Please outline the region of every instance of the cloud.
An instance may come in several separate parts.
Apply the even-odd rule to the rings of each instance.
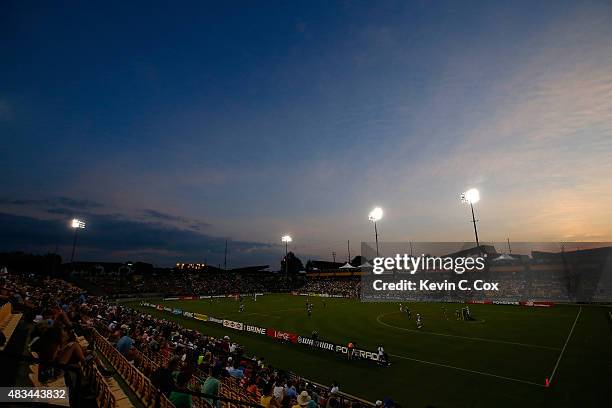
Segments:
[[[77,199],[66,197],[58,197],[57,200],[59,203],[65,206],[76,209],[88,209],[101,208],[105,206],[100,203],[86,199]]]
[[[160,264],[170,265],[178,261],[201,261],[205,258],[212,263],[222,262],[225,248],[225,238],[214,237],[195,231],[164,224],[134,220],[120,214],[90,214],[87,219],[87,228],[79,234],[78,241],[79,260],[110,260],[125,261],[133,257],[139,260]],[[54,251],[56,247],[66,256],[70,253],[73,235],[63,219],[46,219],[0,212],[0,250],[24,250],[36,252]],[[233,266],[260,262],[277,264],[279,248],[265,243],[242,241],[228,241]]]
[[[86,210],[104,208],[103,204],[87,199],[79,199],[63,196],[58,196],[60,197],[37,199],[16,199],[0,198],[0,204],[24,207],[66,207],[75,210]]]
[[[187,226],[198,230],[210,226],[211,224],[197,220],[191,219],[186,217],[175,215],[162,212],[152,209],[145,209],[140,211],[148,218],[156,219],[165,222],[176,222],[184,224]]]

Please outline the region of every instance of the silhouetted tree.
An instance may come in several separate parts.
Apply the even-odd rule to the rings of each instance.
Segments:
[[[305,270],[302,262],[299,258],[298,259],[292,251],[287,254],[288,268],[288,272],[291,276],[297,274],[301,270]],[[285,273],[286,269],[285,268],[285,263],[286,261],[284,256],[281,262],[281,273]]]

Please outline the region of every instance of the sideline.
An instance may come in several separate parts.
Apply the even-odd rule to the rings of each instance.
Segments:
[[[564,353],[568,344],[581,313],[582,307],[580,307],[574,321],[570,331],[563,347],[555,365],[551,375],[550,376],[549,380],[549,384],[552,383],[553,379],[558,367]]]

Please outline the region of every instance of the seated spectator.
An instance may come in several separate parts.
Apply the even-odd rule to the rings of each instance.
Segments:
[[[191,377],[191,373],[182,371],[177,377],[176,386],[178,390],[170,392],[169,399],[176,408],[192,408],[192,395],[181,391],[188,391],[187,385]]]
[[[284,397],[285,397],[284,391],[284,387],[282,379],[278,378],[277,377],[273,390],[273,394],[279,405],[282,405]]]
[[[297,408],[315,408],[316,404],[312,399],[306,390],[303,390],[297,398]]]
[[[228,368],[227,371],[230,376],[234,378],[241,379],[244,377],[244,373],[242,369],[239,368],[239,362],[235,361],[233,365]]]
[[[176,387],[173,376],[173,372],[178,370],[181,362],[178,357],[174,357],[169,360],[166,367],[160,367],[152,374],[151,379],[154,386],[164,394],[168,396],[172,390]]]
[[[297,398],[297,392],[294,386],[293,385],[291,380],[289,380],[285,386],[284,390],[285,396],[291,399],[293,399]]]
[[[260,400],[260,404],[265,408],[280,408],[280,404],[277,401],[273,393],[274,390],[273,383],[267,383],[263,389],[262,396]]]
[[[134,352],[133,347],[134,343],[133,339],[129,335],[129,328],[125,327],[123,336],[119,339],[116,345],[116,349],[124,356],[125,356],[128,361],[132,361],[134,357]]]
[[[204,382],[201,387],[201,392],[210,396],[215,397],[219,396],[221,384],[220,380],[221,376],[221,369],[218,367],[213,367],[212,373]],[[220,407],[221,405],[219,400],[214,401],[214,398],[203,398],[214,407]]]

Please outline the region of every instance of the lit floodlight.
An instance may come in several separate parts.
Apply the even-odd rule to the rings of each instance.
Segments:
[[[383,215],[383,211],[380,207],[376,207],[369,213],[369,217],[368,217],[370,221],[375,222],[379,221],[382,217]]]
[[[71,227],[77,229],[84,229],[85,227],[85,222],[75,218],[71,222]]]
[[[292,237],[288,235],[286,235],[281,238],[281,241],[287,243],[292,242]]]
[[[473,188],[468,190],[461,195],[461,199],[464,203],[471,204],[477,203],[480,199],[479,191],[477,189]]]

